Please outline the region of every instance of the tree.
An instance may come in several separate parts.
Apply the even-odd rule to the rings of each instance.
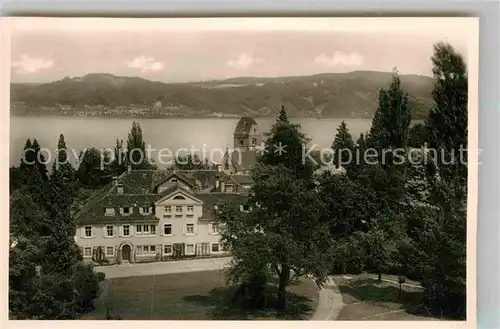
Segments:
[[[282,105],[278,118],[278,120],[284,123],[290,123],[288,119],[288,118],[284,105]]]
[[[269,133],[267,133],[267,137],[262,154],[258,161],[263,164],[273,166],[282,164],[291,169],[294,174],[298,177],[309,179],[312,177],[313,169],[313,165],[309,158],[302,158],[303,148],[308,141],[306,137],[300,130],[300,126],[285,122],[278,119],[273,125]]]
[[[75,179],[75,171],[73,167],[69,161],[67,148],[65,140],[63,134],[60,134],[56,152],[57,157],[53,164],[52,178],[61,179],[72,183]]]
[[[328,264],[331,241],[328,231],[328,225],[322,215],[322,206],[319,198],[313,186],[306,179],[297,179],[296,172],[282,164],[271,166],[260,164],[252,171],[254,184],[251,190],[248,204],[253,208],[249,214],[238,215],[234,212],[223,210],[219,218],[222,224],[222,242],[227,245],[233,254],[235,271],[244,268],[243,272],[263,273],[268,267],[278,278],[278,307],[283,310],[286,305],[286,288],[290,283],[290,275],[291,271],[297,276],[308,274],[313,275],[318,285],[323,285],[326,279],[328,270]],[[251,246],[261,245],[256,249]]]
[[[36,166],[40,172],[40,176],[42,180],[47,181],[48,179],[48,171],[46,167],[46,162],[45,158],[41,152],[41,148],[37,140],[35,139],[34,138],[32,145]]]
[[[325,212],[328,217],[331,235],[336,239],[345,236],[350,235],[357,231],[365,231],[370,228],[377,214],[377,201],[375,192],[369,187],[364,186],[345,175],[327,175],[320,183],[318,190],[319,195],[325,208]]]
[[[76,176],[79,182],[88,187],[100,187],[110,182],[113,174],[110,166],[105,164],[111,163],[110,158],[110,154],[106,152],[102,152],[95,148],[91,148],[81,152],[79,156],[80,162],[76,172]]]
[[[408,146],[418,148],[423,147],[426,140],[426,132],[425,127],[423,124],[419,123],[412,126],[409,131],[409,135]]]
[[[113,167],[113,171],[116,176],[118,176],[127,170],[126,165],[126,150],[124,150],[123,144],[123,140],[116,139],[116,145],[114,149],[114,157],[112,167]]]
[[[130,132],[128,135],[126,156],[127,164],[129,164],[135,169],[144,169],[148,168],[148,161],[146,151],[145,143],[143,139],[142,130],[139,123],[137,123],[134,121]]]
[[[337,133],[334,141],[332,147],[334,154],[333,160],[335,165],[338,167],[342,165],[348,168],[355,166],[355,157],[354,150],[355,152],[354,143],[351,135],[344,120],[343,120],[337,129]]]
[[[403,148],[407,145],[408,131],[411,120],[411,109],[408,102],[408,94],[405,94],[402,88],[400,79],[395,69],[390,86],[387,90],[381,89],[379,95],[379,104],[374,116],[367,142],[369,147],[372,147],[378,150],[389,149]]]
[[[426,123],[427,136],[430,147],[445,152],[445,161],[453,162],[453,166],[442,168],[442,175],[447,176],[451,175],[450,170],[458,169],[461,176],[465,179],[467,173],[466,164],[460,162],[460,148],[467,149],[468,115],[467,109],[468,99],[468,79],[466,65],[462,55],[458,54],[450,44],[439,43],[434,46],[434,54],[432,58],[433,65],[434,87],[432,95],[435,103],[428,116]]]

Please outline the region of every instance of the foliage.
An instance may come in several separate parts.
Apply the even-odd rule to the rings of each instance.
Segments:
[[[21,163],[19,171],[25,178],[22,185],[12,193],[10,200],[11,245],[9,259],[9,312],[15,319],[72,319],[91,308],[91,300],[95,298],[97,293],[88,283],[97,278],[92,270],[84,267],[81,253],[74,240],[76,225],[73,220],[70,209],[78,190],[76,182],[72,180],[70,168],[63,169],[57,168],[50,177],[42,178],[47,169],[35,162],[31,163]],[[66,148],[62,137],[59,144],[60,151]],[[30,151],[29,157],[35,156],[36,152]],[[64,152],[60,152],[59,156],[64,156]]]
[[[275,166],[281,164],[292,170],[292,173],[297,177],[305,177],[306,179],[310,179],[313,173],[313,165],[309,158],[302,159],[303,148],[308,141],[306,137],[300,130],[300,126],[285,122],[278,119],[273,125],[269,133],[267,133],[267,139],[265,142],[265,151],[260,157],[258,161],[265,165]]]
[[[355,160],[356,158],[354,153],[355,151],[354,143],[351,135],[344,120],[343,120],[337,129],[337,133],[334,141],[332,145],[332,148],[334,152],[333,163],[338,167],[342,165],[347,168],[351,168],[356,165]]]
[[[325,215],[328,216],[329,225],[331,234],[336,238],[351,234],[357,231],[365,231],[369,229],[376,217],[378,205],[375,192],[369,187],[363,185],[356,181],[350,179],[345,175],[329,175],[324,177],[318,189],[321,200],[325,208]]]
[[[408,146],[418,148],[422,147],[426,141],[427,140],[426,136],[426,132],[425,125],[420,123],[410,126],[409,133]]]
[[[93,253],[92,257],[93,261],[99,264],[102,264],[106,262],[106,258],[103,247],[99,246],[93,250]]]
[[[104,272],[98,272],[96,273],[98,281],[100,282],[105,280],[105,276],[106,277]]]
[[[324,283],[328,269],[328,255],[331,241],[328,232],[327,223],[322,220],[322,206],[315,190],[306,180],[296,178],[296,174],[283,164],[269,166],[260,164],[253,172],[254,183],[249,200],[253,210],[249,213],[238,213],[238,209],[228,210],[232,207],[224,207],[218,218],[223,224],[221,232],[223,243],[229,246],[234,258],[232,275],[234,281],[244,282],[252,278],[257,274],[265,277],[268,268],[279,278],[278,292],[279,306],[284,308],[286,287],[290,282],[290,272],[293,271],[297,276],[307,274],[313,275],[319,285]]]
[[[286,112],[285,107],[283,104],[282,106],[278,116],[278,120],[285,123],[289,123],[288,117]]]
[[[460,162],[460,149],[467,149],[468,117],[468,79],[466,65],[462,55],[456,52],[450,44],[439,43],[434,46],[434,54],[432,58],[434,79],[434,88],[432,94],[435,105],[431,110],[426,121],[426,129],[429,146],[438,150],[438,151],[445,150],[445,161],[454,161],[453,165],[442,168],[444,176],[454,175],[451,171],[458,169],[461,176],[466,178],[467,172],[466,165]],[[466,162],[466,154],[464,159]]]
[[[408,131],[411,120],[411,109],[408,100],[408,94],[405,94],[401,86],[401,81],[396,70],[393,75],[391,84],[388,89],[381,89],[379,95],[379,104],[374,116],[368,139],[368,145],[378,150],[389,149],[403,148],[407,145]]]
[[[53,168],[51,178],[54,179],[54,177],[70,182],[75,181],[75,170],[69,161],[67,148],[65,140],[63,134],[60,134],[56,152],[57,158],[53,164]]]
[[[111,157],[109,152],[101,151],[96,148],[90,148],[80,154],[79,158],[81,159],[78,168],[76,172],[76,176],[79,182],[88,187],[95,188],[101,187],[111,181],[113,175],[112,168],[105,164],[111,163]]]
[[[130,165],[135,169],[147,169],[149,166],[149,160],[147,156],[145,143],[143,139],[142,128],[141,130],[140,124],[133,121],[131,130],[128,135],[126,153],[126,163]]]

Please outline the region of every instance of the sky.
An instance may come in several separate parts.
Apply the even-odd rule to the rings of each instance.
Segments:
[[[431,76],[433,44],[440,41],[449,42],[466,58],[470,39],[464,19],[447,20],[443,18],[420,20],[414,18],[394,19],[370,19],[366,18],[348,19],[272,19],[116,19],[20,18],[10,24],[11,38],[11,82],[47,82],[94,73],[109,73],[121,76],[137,76],[157,81],[172,82],[194,81],[246,76],[264,77],[306,75],[330,72],[347,72],[361,70],[391,71],[395,66],[401,74],[415,74]]]

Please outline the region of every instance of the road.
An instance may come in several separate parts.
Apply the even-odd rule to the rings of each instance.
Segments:
[[[143,263],[126,264],[103,266],[97,266],[94,268],[96,272],[101,272],[105,273],[107,279],[123,277],[154,275],[205,271],[219,270],[229,266],[230,257],[225,257],[223,258],[214,258],[176,261]]]

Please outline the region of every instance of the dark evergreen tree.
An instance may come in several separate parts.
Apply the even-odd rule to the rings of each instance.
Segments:
[[[279,118],[273,125],[269,133],[267,133],[267,139],[265,142],[265,147],[259,160],[262,164],[275,166],[274,165],[282,164],[291,169],[297,176],[297,177],[309,179],[312,177],[313,169],[313,165],[309,158],[305,157],[305,159],[302,158],[303,150],[308,141],[305,135],[300,131],[300,127],[301,126],[281,121]]]
[[[40,172],[40,176],[43,181],[47,181],[48,179],[48,171],[46,165],[46,160],[41,151],[41,147],[36,139],[34,139],[32,145],[32,149],[33,149],[36,166]]]
[[[145,143],[143,139],[142,128],[141,130],[140,124],[133,121],[130,133],[128,134],[127,147],[127,164],[129,164],[135,169],[144,169],[148,168],[148,161],[146,151]]]
[[[453,162],[455,165],[444,165],[441,171],[443,176],[448,177],[452,175],[451,170],[458,169],[462,178],[466,181],[467,167],[465,163],[460,163],[460,148],[467,149],[468,115],[467,109],[468,101],[468,80],[466,64],[462,56],[454,50],[451,44],[439,43],[434,46],[434,54],[432,58],[433,65],[434,83],[433,97],[435,105],[431,110],[427,119],[426,126],[429,145],[428,147],[436,149],[440,152],[444,150],[445,157],[442,162]],[[463,160],[467,159],[465,154]]]
[[[57,156],[53,164],[52,176],[51,179],[61,179],[70,182],[75,182],[75,170],[71,164],[68,156],[68,152],[65,140],[63,134],[60,134],[59,140],[58,142],[56,154]]]
[[[118,176],[127,170],[126,165],[127,167],[126,152],[126,151],[123,146],[123,140],[116,139],[116,145],[114,149],[113,170],[115,175]]]
[[[279,115],[278,120],[285,123],[290,123],[288,119],[288,118],[284,105],[282,105]]]
[[[389,89],[381,89],[379,95],[379,104],[374,117],[368,138],[368,146],[379,150],[388,149],[405,148],[407,144],[409,127],[411,120],[411,110],[408,101],[408,95],[403,92],[400,79],[395,69]]]
[[[334,141],[332,145],[332,148],[334,152],[333,160],[333,164],[338,167],[342,165],[344,167],[349,171],[349,168],[355,167],[355,163],[356,159],[354,143],[351,135],[344,120],[343,120],[337,129],[337,133]]]
[[[419,123],[412,126],[409,131],[409,135],[408,146],[416,148],[420,148],[423,147],[426,140],[426,132],[425,127],[424,125]]]
[[[113,174],[112,166],[105,164],[111,163],[111,161],[109,153],[103,153],[95,148],[90,148],[83,152],[79,155],[80,162],[76,172],[76,175],[79,182],[88,187],[93,188],[101,187],[111,181],[114,173]]]

